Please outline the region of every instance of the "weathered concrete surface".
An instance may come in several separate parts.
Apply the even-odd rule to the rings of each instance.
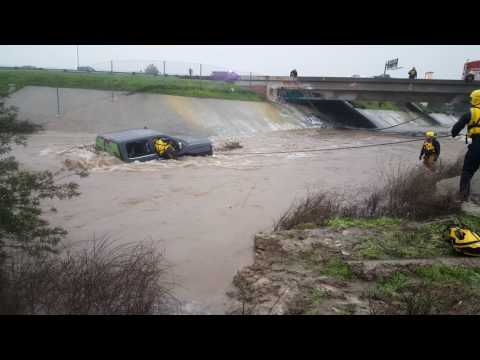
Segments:
[[[170,134],[185,134],[201,136],[224,136],[245,135],[264,131],[298,129],[307,126],[303,119],[288,109],[278,105],[265,102],[254,102],[195,98],[154,94],[139,94],[127,95],[123,92],[74,89],[59,89],[60,115],[57,116],[57,90],[53,88],[28,86],[13,94],[7,103],[19,107],[20,116],[46,125],[47,130],[67,132],[85,132],[94,133],[119,130],[144,126]]]
[[[275,93],[282,93],[283,89],[291,89],[300,90],[306,98],[349,100],[371,100],[412,102],[418,101],[437,102],[448,102],[460,100],[466,98],[474,90],[478,88],[478,84],[455,80],[425,80],[421,79],[412,81],[408,79],[391,79],[353,78],[299,78],[298,81],[288,81],[268,82],[267,89],[269,93],[271,88]]]
[[[419,115],[404,111],[382,110],[360,109],[355,109],[369,119],[379,128],[383,128],[392,126],[396,127],[391,129],[395,129],[397,131],[401,129],[416,127],[427,127],[431,126],[428,122],[421,118],[419,118]],[[414,119],[415,120],[403,125],[398,126],[394,126]]]
[[[430,116],[443,126],[452,127],[458,119],[454,116],[440,113],[431,113]]]

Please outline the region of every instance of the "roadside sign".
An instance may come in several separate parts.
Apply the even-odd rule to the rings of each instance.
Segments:
[[[394,59],[387,61],[386,65],[386,69],[396,69],[398,66],[398,58]]]

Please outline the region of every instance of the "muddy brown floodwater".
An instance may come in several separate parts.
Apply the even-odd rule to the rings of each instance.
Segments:
[[[236,138],[245,148],[217,154],[211,157],[126,164],[108,156],[100,156],[90,150],[96,134],[65,133],[48,131],[30,137],[27,147],[16,147],[13,153],[27,168],[59,170],[65,160],[89,169],[90,175],[84,178],[69,176],[66,180],[79,182],[81,196],[72,200],[56,201],[45,204],[46,217],[52,224],[61,226],[68,231],[66,243],[107,236],[120,242],[141,241],[155,241],[172,266],[171,275],[177,284],[175,294],[183,303],[180,313],[222,314],[226,311],[227,301],[226,293],[236,272],[253,261],[253,235],[260,231],[268,231],[294,200],[303,197],[308,190],[331,190],[348,194],[353,198],[372,186],[381,182],[378,171],[401,163],[406,165],[421,164],[418,160],[421,142],[350,150],[269,155],[232,155],[241,152],[262,152],[311,148],[326,148],[404,140],[404,137],[371,132],[310,129],[304,130],[280,131]],[[467,149],[462,140],[440,139],[442,146],[442,159],[455,159]],[[53,204],[58,208],[57,212],[48,211]],[[223,139],[215,139],[215,143],[220,144]]]

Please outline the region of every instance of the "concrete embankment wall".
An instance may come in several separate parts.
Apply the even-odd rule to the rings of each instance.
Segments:
[[[144,93],[128,95],[124,92],[72,89],[59,89],[57,102],[57,88],[28,86],[11,95],[6,104],[18,106],[20,116],[45,125],[48,130],[58,131],[95,133],[120,130],[145,126],[169,134],[184,134],[198,136],[225,136],[246,135],[257,132],[296,129],[309,126],[298,114],[280,105],[263,102],[259,102],[207,99]]]
[[[451,128],[457,119],[453,116],[444,114],[425,114],[418,111],[412,111],[406,108],[402,111],[394,110],[383,110],[363,109],[355,108],[346,101],[334,100],[317,100],[306,103],[294,105],[298,108],[302,109],[305,114],[309,113],[314,114],[325,123],[335,127],[342,126],[371,129],[381,129],[390,128],[396,132],[422,132],[430,129],[444,132],[446,128]]]

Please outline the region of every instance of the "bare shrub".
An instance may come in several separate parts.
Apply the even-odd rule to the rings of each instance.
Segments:
[[[32,314],[141,314],[164,313],[175,300],[170,292],[172,284],[164,280],[168,269],[162,254],[153,245],[143,244],[129,244],[115,245],[113,241],[105,239],[93,240],[91,246],[83,250],[67,251],[60,255],[47,255],[39,257],[13,256],[3,268],[0,308],[2,313]]]
[[[306,198],[293,204],[279,219],[274,226],[274,231],[291,229],[301,224],[305,224],[307,223],[321,226],[329,219],[340,213],[339,197],[335,195],[326,193],[317,193],[319,194],[309,193]]]
[[[456,202],[456,197],[454,193],[436,193],[436,184],[445,177],[446,172],[451,171],[455,167],[450,165],[443,168],[443,172],[430,173],[422,168],[406,168],[398,167],[385,176],[385,184],[382,189],[373,191],[372,196],[380,200],[380,204],[376,207],[376,216],[389,216],[420,220],[453,213],[460,211],[460,203]]]
[[[452,164],[444,164],[436,173],[431,173],[422,168],[404,168],[400,166],[383,175],[383,187],[374,189],[366,196],[356,203],[346,201],[340,195],[322,192],[316,193],[309,193],[304,199],[293,204],[280,218],[274,226],[274,231],[291,229],[301,224],[314,224],[319,226],[324,225],[326,221],[334,217],[379,217],[383,216],[422,220],[459,212],[461,204],[456,200],[456,194],[451,192],[443,193],[436,192],[436,186],[437,182],[459,171],[461,159]]]
[[[436,175],[441,179],[445,179],[460,176],[462,171],[464,158],[463,156],[459,156],[455,161],[446,163],[441,161],[441,159],[436,169]]]

